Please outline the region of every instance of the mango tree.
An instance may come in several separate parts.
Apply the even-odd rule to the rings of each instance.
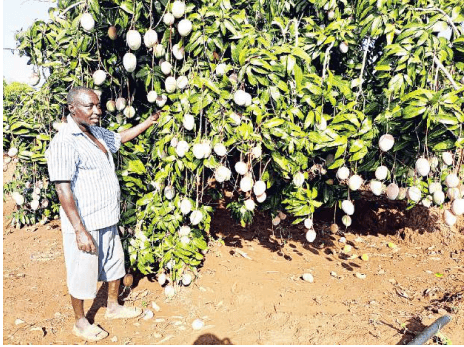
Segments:
[[[132,143],[125,144],[118,154],[118,170],[122,191],[122,229],[131,265],[144,273],[157,272],[175,282],[200,265],[206,252],[213,202],[227,192],[234,197],[227,207],[243,226],[251,223],[256,209],[268,211],[275,227],[288,213],[294,217],[293,223],[305,223],[308,242],[318,236],[312,222],[313,212],[320,206],[334,206],[344,210],[343,224],[349,226],[359,192],[368,188],[376,195],[387,193],[388,199],[407,198],[410,204],[437,205],[453,200],[452,211],[445,211],[455,219],[462,211],[462,159],[463,136],[464,16],[460,1],[336,0],[247,1],[211,0],[207,1],[129,0],[60,0],[47,21],[37,21],[27,30],[17,35],[19,49],[41,70],[47,69],[49,75],[40,91],[30,99],[37,100],[45,90],[52,110],[40,121],[43,128],[66,115],[66,95],[71,86],[84,85],[94,89],[106,107],[101,125],[115,131],[126,129],[156,110],[163,110],[158,125]]]

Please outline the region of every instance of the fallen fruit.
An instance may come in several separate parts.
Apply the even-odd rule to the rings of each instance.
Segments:
[[[168,284],[165,288],[165,296],[169,298],[172,298],[175,294],[175,290],[173,286],[169,285]]]
[[[339,228],[337,224],[333,223],[332,225],[331,223],[330,230],[333,233],[337,233],[339,229]]]
[[[308,273],[304,273],[302,276],[302,279],[305,281],[312,283],[314,282],[314,278],[312,274]]]
[[[346,254],[347,253],[351,252],[352,248],[352,246],[350,245],[345,245],[342,251],[342,252]]]
[[[132,286],[133,282],[133,275],[131,274],[126,274],[123,279],[123,284],[125,287],[129,287]]]
[[[443,215],[445,222],[448,226],[452,226],[457,223],[457,218],[453,213],[448,210],[445,210]]]
[[[459,216],[463,214],[464,214],[464,199],[458,198],[459,199],[455,199],[452,203],[451,210],[452,211],[454,215]]]
[[[201,319],[197,319],[192,322],[192,328],[195,330],[199,330],[203,328],[204,327],[204,323]]]

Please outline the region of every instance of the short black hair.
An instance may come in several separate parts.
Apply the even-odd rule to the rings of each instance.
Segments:
[[[78,87],[74,87],[68,92],[67,97],[67,104],[70,105],[74,103],[75,99],[75,98],[80,92],[85,91],[89,91],[93,92],[94,91],[90,88],[82,86],[76,86]]]

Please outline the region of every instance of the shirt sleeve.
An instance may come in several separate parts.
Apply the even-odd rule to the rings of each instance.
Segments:
[[[72,145],[68,143],[60,142],[56,143],[52,142],[47,150],[45,155],[47,162],[50,180],[51,181],[71,181],[75,174],[79,159],[76,151]]]
[[[101,135],[101,137],[105,142],[109,149],[112,153],[116,153],[119,149],[121,144],[121,135],[118,133],[108,130],[107,129],[98,127],[98,131]]]

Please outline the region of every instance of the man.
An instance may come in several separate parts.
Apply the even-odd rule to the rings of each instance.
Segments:
[[[84,299],[95,299],[97,292],[97,281],[108,281],[108,301],[105,317],[109,319],[138,317],[143,311],[139,308],[129,308],[118,304],[119,281],[125,274],[123,250],[116,226],[119,220],[120,210],[119,206],[120,190],[112,155],[119,149],[120,144],[131,140],[146,130],[157,121],[159,114],[154,114],[139,124],[118,134],[97,126],[102,113],[98,96],[90,89],[83,87],[77,87],[70,90],[67,97],[68,106],[70,113],[67,118],[67,122],[54,137],[47,151],[47,159],[50,181],[55,182],[56,190],[61,204],[60,215],[62,226],[64,253],[67,272],[67,283],[76,320],[73,330],[74,334],[88,341],[97,341],[107,337],[108,333],[96,325],[89,323],[84,314]]]

